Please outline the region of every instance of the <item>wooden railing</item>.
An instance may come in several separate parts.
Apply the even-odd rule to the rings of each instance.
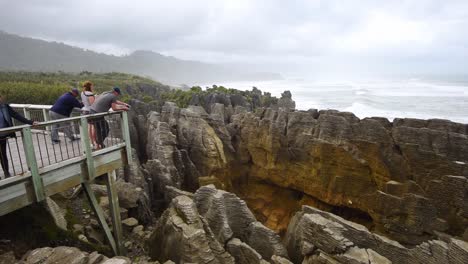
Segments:
[[[116,254],[122,254],[121,226],[118,201],[113,184],[116,179],[116,170],[132,160],[132,155],[127,112],[116,111],[42,122],[36,126],[24,125],[0,129],[0,135],[17,135],[8,139],[9,163],[12,167],[13,172],[10,177],[0,180],[0,216],[11,212],[33,203],[42,201],[47,197],[81,184],[85,191],[112,248]],[[90,185],[94,178],[106,175],[109,199],[112,204],[111,209],[111,216],[114,223],[114,237],[105,220],[103,211],[99,206]],[[98,121],[109,123],[109,135],[106,140],[106,147],[101,149],[93,149],[88,127]],[[50,138],[52,125],[66,125],[75,128],[74,135],[80,140],[68,141],[62,133],[60,136],[61,142],[54,145]],[[41,106],[27,106],[24,113],[29,119],[34,117],[26,113],[31,113],[31,109],[42,109],[44,119],[48,116],[47,110]],[[17,105],[11,106],[18,109]]]

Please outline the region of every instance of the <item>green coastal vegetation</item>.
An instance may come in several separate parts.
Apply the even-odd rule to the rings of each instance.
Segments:
[[[94,84],[95,92],[99,94],[105,91],[109,91],[116,86],[120,87],[124,92],[121,100],[127,102],[131,99],[137,99],[147,103],[156,102],[160,106],[166,101],[170,101],[175,103],[180,107],[187,107],[193,96],[196,95],[203,100],[207,96],[214,93],[230,95],[240,95],[245,98],[251,104],[257,97],[261,105],[268,105],[276,103],[278,99],[269,93],[261,91],[255,87],[251,90],[244,91],[215,85],[204,89],[199,86],[181,88],[177,88],[166,85],[148,78],[130,74],[114,72],[108,73],[94,73],[86,71],[75,74],[76,73],[57,72],[53,73],[47,72],[22,72],[0,72],[0,94],[6,97],[8,103],[35,104],[41,104],[48,105],[53,104],[58,97],[73,87],[81,89],[83,82],[89,80]]]
[[[93,73],[84,71],[78,74],[59,72],[55,73],[33,72],[0,72],[0,94],[6,96],[9,103],[42,104],[53,104],[58,97],[73,87],[81,88],[83,82],[89,80],[94,83],[96,93],[99,93],[112,89],[115,85],[122,88],[144,86],[150,86],[156,89],[161,88],[169,89],[169,87],[153,80],[135,75],[120,73]],[[122,100],[129,100],[130,96],[126,93]]]

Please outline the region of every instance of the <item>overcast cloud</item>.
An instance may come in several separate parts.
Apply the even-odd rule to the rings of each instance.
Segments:
[[[468,0],[377,1],[309,0],[286,1],[272,0],[188,0],[154,1],[88,0],[73,1],[53,0],[0,0],[0,29],[10,33],[63,42],[105,53],[121,55],[140,49],[150,50],[185,59],[192,59],[209,62],[243,64],[262,67],[262,69],[292,72],[297,71],[336,71],[440,73],[461,73],[465,70],[468,57]]]

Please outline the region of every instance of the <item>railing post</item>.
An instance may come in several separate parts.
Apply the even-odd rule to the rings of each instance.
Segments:
[[[95,178],[94,160],[93,159],[92,154],[92,150],[90,142],[90,138],[88,130],[88,120],[86,117],[82,117],[81,120],[80,129],[80,133],[81,141],[84,153],[86,157],[86,161],[87,173],[88,177],[83,177],[84,182],[92,180]]]
[[[93,210],[95,214],[98,219],[100,225],[103,230],[106,237],[115,255],[119,255],[120,251],[120,248],[118,247],[114,238],[108,224],[107,224],[105,215],[97,200],[89,182],[84,182],[83,181],[82,186]]]
[[[115,185],[116,177],[116,171],[114,170],[109,173],[107,173],[107,177],[106,182],[111,217],[113,226],[113,230],[114,238],[117,250],[119,255],[123,255],[124,253],[123,241],[122,226],[120,214],[120,210],[117,192]]]
[[[122,122],[121,121],[123,139],[124,139],[127,158],[128,163],[130,163],[132,160],[132,152],[130,136],[128,120],[128,114],[126,111],[122,111],[124,112],[121,112]]]
[[[44,201],[45,197],[44,189],[42,179],[39,174],[37,162],[35,154],[34,146],[32,136],[31,128],[28,127],[23,128],[24,149],[28,166],[31,173],[33,185],[37,201],[37,202]]]
[[[30,119],[31,119],[30,113],[27,107],[25,107],[23,108],[24,116],[25,118]]]
[[[46,109],[43,108],[42,110],[44,122],[50,121],[49,120],[49,116]]]
[[[47,110],[43,108],[42,111],[44,122],[45,122],[49,121],[50,117],[49,119],[49,114]],[[50,132],[51,130],[50,126],[48,126],[47,125],[46,130]]]

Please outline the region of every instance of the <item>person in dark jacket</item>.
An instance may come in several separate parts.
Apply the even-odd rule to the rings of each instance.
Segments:
[[[82,108],[83,104],[76,99],[80,94],[77,88],[73,88],[71,91],[64,94],[60,97],[58,99],[52,107],[49,112],[50,118],[52,120],[56,120],[70,117],[71,114],[74,108]],[[58,133],[59,129],[64,131],[65,135],[72,141],[78,139],[74,137],[72,130],[72,124],[59,123],[61,124],[56,124],[52,125],[51,137],[53,143],[58,143],[60,142]]]
[[[25,118],[21,115],[12,109],[9,105],[5,103],[5,100],[4,96],[0,95],[0,129],[5,128],[12,127],[13,123],[12,118],[13,118],[23,123],[31,125],[35,125],[38,123]],[[7,150],[8,138],[17,136],[14,132],[0,132],[0,162],[6,178],[10,177],[9,166],[8,161]]]

